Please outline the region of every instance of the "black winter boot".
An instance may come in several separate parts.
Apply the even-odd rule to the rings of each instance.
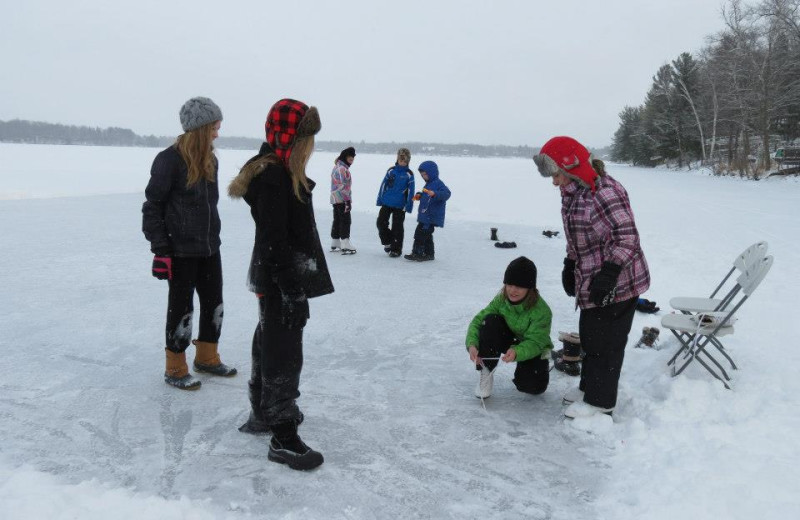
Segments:
[[[308,447],[300,438],[297,433],[297,424],[294,420],[290,422],[277,424],[272,427],[273,435],[270,444],[268,455],[269,460],[277,463],[286,464],[292,469],[305,471],[313,469],[321,465],[324,461],[322,454]]]

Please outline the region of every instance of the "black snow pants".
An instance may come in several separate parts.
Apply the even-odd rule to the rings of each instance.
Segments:
[[[415,232],[412,253],[422,257],[431,258],[431,259],[435,257],[435,251],[433,238],[433,234],[435,227],[431,224],[418,223]]]
[[[331,234],[331,239],[342,239],[349,238],[352,218],[350,212],[346,211],[347,207],[345,203],[333,204],[333,218]]]
[[[624,357],[624,352],[634,315],[638,296],[634,298],[607,306],[581,310],[579,321],[579,334],[582,348],[586,354],[582,364],[581,378],[579,388],[585,392],[584,403],[603,408],[614,408],[616,404],[618,384]]]
[[[502,316],[498,314],[489,314],[484,319],[479,328],[479,357],[499,357],[518,341]],[[549,383],[549,361],[538,357],[526,361],[518,362],[515,370],[513,382],[519,391],[532,394],[540,394],[545,391]],[[498,364],[498,360],[488,360],[483,363],[491,371]],[[480,370],[480,366],[476,365],[476,369]]]
[[[379,233],[379,237],[382,245],[390,247],[392,252],[401,253],[404,239],[404,221],[406,213],[403,208],[395,208],[387,206],[381,206],[376,223]],[[389,224],[390,216],[391,218],[391,230]]]
[[[192,336],[193,304],[195,289],[198,295],[200,304],[200,316],[198,341],[217,343],[219,339],[224,311],[222,293],[222,273],[221,256],[219,252],[209,257],[172,257],[172,278],[169,282],[168,306],[166,324],[166,348],[177,353],[183,352],[188,348]]]
[[[263,294],[258,294],[259,310],[259,321],[253,336],[251,356],[252,361],[251,378],[249,382],[249,396],[253,413],[260,420],[271,426],[299,419],[300,411],[295,400],[300,396],[299,383],[303,362],[303,328],[288,328],[281,323],[281,292],[277,285],[271,284]]]

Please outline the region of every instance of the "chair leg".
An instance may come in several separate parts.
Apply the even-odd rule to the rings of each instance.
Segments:
[[[724,379],[717,374],[709,365],[704,362],[701,358],[697,357],[697,361],[710,373],[717,379],[722,382],[726,389],[731,389],[726,380],[730,380],[722,367],[711,357],[710,358],[720,369],[725,375],[726,379]]]
[[[673,356],[667,363],[668,366],[673,365],[680,354],[686,350],[687,352],[689,349],[689,347],[692,336],[690,336],[688,341],[684,341],[681,334],[680,334],[674,330],[670,329],[673,334],[678,340],[681,344],[681,346],[678,350]]]
[[[712,361],[719,369],[724,376],[725,380],[730,381],[730,378],[727,373],[722,366],[705,348],[708,342],[706,341],[702,346],[698,346],[696,356],[699,362],[701,362],[710,372],[715,373],[707,367],[699,357],[701,353],[706,355],[706,357]]]
[[[731,357],[727,354],[726,350],[720,341],[713,337],[711,339],[712,343],[717,349],[729,362],[734,370],[738,370],[738,368],[735,364]]]

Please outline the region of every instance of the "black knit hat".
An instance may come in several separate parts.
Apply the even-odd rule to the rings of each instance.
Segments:
[[[349,157],[354,157],[356,156],[356,152],[354,147],[348,147],[341,151],[337,159],[337,161],[339,161],[346,162],[346,158]]]
[[[532,289],[536,288],[537,269],[533,261],[524,256],[520,256],[511,262],[506,269],[503,282],[505,284]]]

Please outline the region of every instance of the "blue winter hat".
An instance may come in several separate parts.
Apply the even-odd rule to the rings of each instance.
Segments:
[[[419,165],[418,169],[420,172],[424,172],[433,177],[438,177],[439,172],[438,171],[438,167],[436,163],[432,161],[424,161]]]

